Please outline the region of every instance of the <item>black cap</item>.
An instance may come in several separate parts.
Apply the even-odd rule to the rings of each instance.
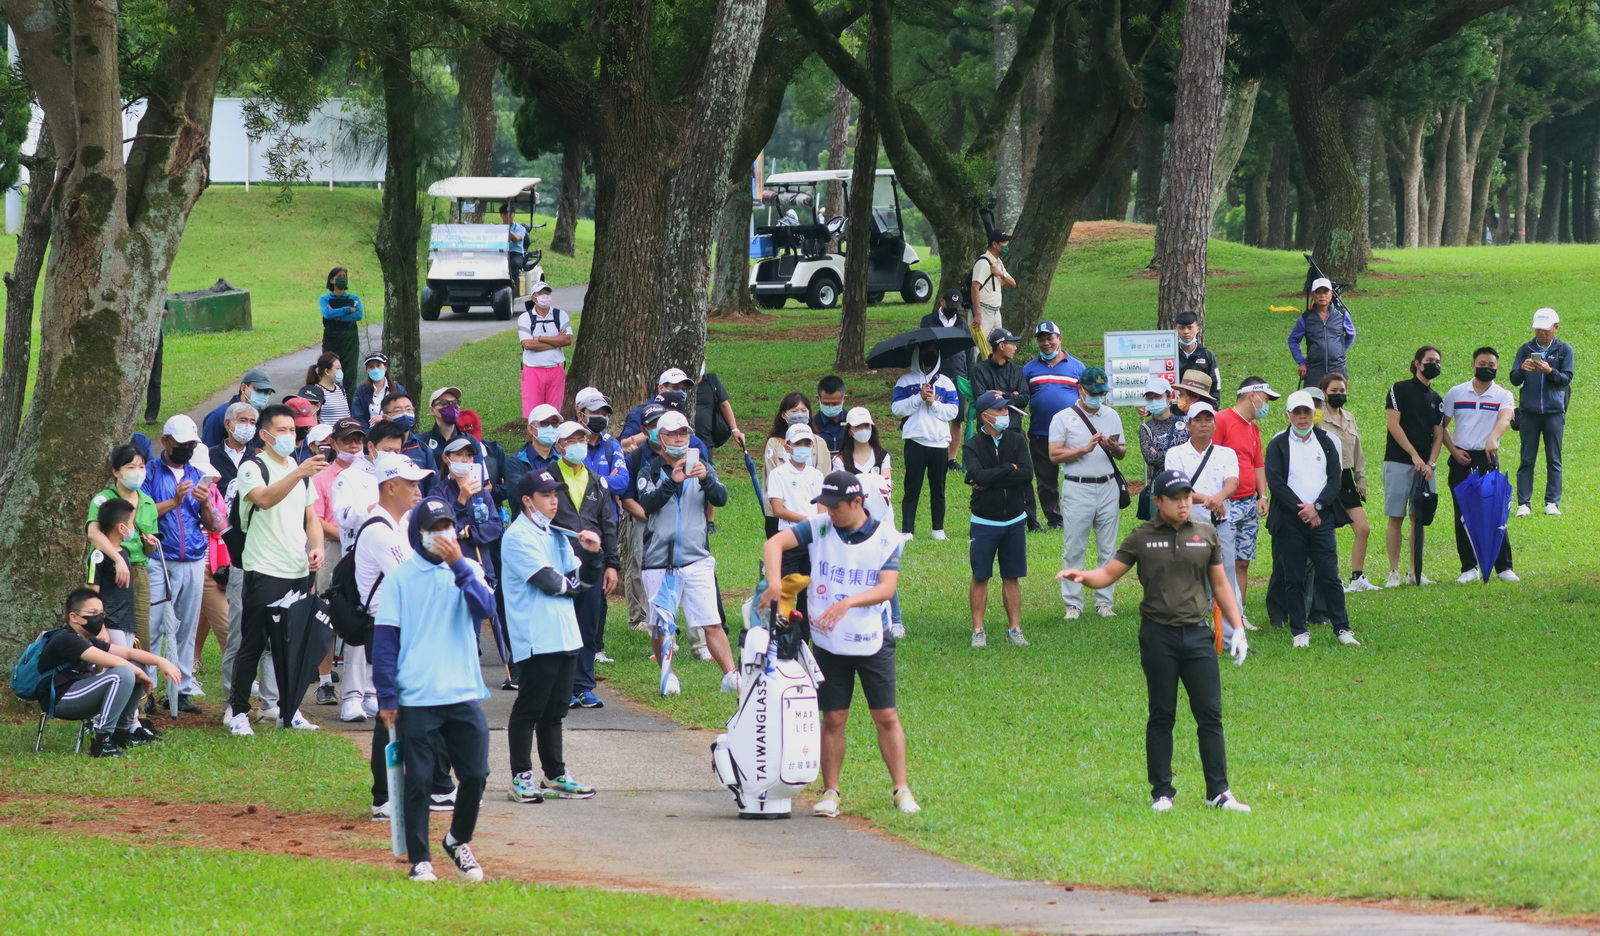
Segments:
[[[449,520],[453,524],[455,520],[455,514],[448,501],[441,497],[429,496],[420,501],[414,509],[417,515],[418,530],[426,531],[442,520]]]
[[[1159,473],[1151,483],[1152,494],[1159,497],[1170,498],[1191,492],[1193,488],[1192,482],[1186,473],[1176,470],[1166,470]]]
[[[990,243],[1005,243],[1015,240],[1015,235],[998,229],[989,231],[988,237]]]
[[[944,293],[942,297],[947,305],[960,306],[963,302],[963,295],[961,291],[952,289]]]
[[[1196,312],[1192,311],[1182,311],[1176,314],[1174,321],[1176,325],[1192,325],[1198,323],[1198,316]]]
[[[1002,342],[1007,342],[1015,344],[1020,342],[1019,337],[1013,333],[1003,328],[994,328],[987,337],[991,345],[996,345]]]
[[[321,406],[326,402],[326,397],[325,390],[320,384],[312,384],[304,387],[297,391],[295,395]]]
[[[812,503],[833,506],[845,501],[863,497],[862,487],[856,475],[845,471],[833,471],[824,478],[820,494],[812,499]]]
[[[651,424],[659,421],[660,417],[667,411],[668,408],[659,403],[652,402],[646,405],[641,414],[641,424]]]
[[[656,399],[663,407],[680,412],[685,412],[687,400],[686,394],[677,390],[668,390],[657,395]]]
[[[519,477],[518,484],[518,498],[530,496],[534,494],[558,490],[561,485],[548,470],[527,471]]]

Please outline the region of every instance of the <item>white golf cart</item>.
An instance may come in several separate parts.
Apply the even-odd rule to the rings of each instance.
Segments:
[[[835,307],[844,282],[844,254],[829,252],[831,241],[844,230],[845,217],[825,218],[823,212],[827,183],[837,183],[844,189],[847,204],[851,169],[779,173],[768,177],[765,188],[773,197],[757,205],[765,210],[765,224],[757,224],[749,253],[755,262],[748,285],[755,302],[763,308],[781,308],[789,298],[800,299],[815,310]],[[921,258],[906,242],[902,220],[898,185],[893,171],[880,169],[876,172],[868,269],[868,300],[880,304],[886,293],[898,291],[907,304],[921,304],[929,301],[934,287],[927,273],[911,269]]]
[[[500,205],[511,205],[514,219],[519,209],[528,215],[539,202],[534,188],[539,178],[452,177],[436,182],[427,189],[430,196],[451,199],[450,223],[432,225],[429,240],[429,266],[425,286],[421,292],[421,315],[424,320],[437,320],[444,306],[461,315],[474,306],[490,306],[497,320],[510,320],[514,301],[527,298],[533,284],[543,280],[542,250],[526,249],[520,271],[510,271],[509,228],[499,220]],[[477,215],[484,219],[477,223],[463,222],[462,218]]]

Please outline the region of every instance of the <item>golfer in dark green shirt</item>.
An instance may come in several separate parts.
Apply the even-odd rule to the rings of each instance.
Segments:
[[[1208,620],[1212,595],[1235,630],[1231,653],[1241,665],[1248,651],[1237,604],[1225,576],[1215,526],[1190,519],[1192,484],[1186,473],[1171,470],[1159,473],[1152,483],[1153,500],[1159,515],[1130,532],[1110,562],[1095,570],[1066,569],[1056,575],[1092,588],[1109,587],[1136,565],[1143,592],[1139,641],[1149,697],[1146,736],[1147,772],[1156,812],[1170,811],[1176,791],[1172,784],[1172,737],[1179,682],[1185,687],[1197,728],[1208,805],[1247,813],[1251,809],[1231,795],[1227,779],[1219,671],[1213,631]]]

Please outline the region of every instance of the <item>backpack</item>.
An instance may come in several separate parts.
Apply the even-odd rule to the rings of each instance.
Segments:
[[[55,675],[71,664],[63,664],[45,672],[40,669],[40,661],[47,644],[61,629],[57,628],[44,632],[25,648],[10,677],[11,689],[20,700],[38,702],[47,713],[53,715]]]
[[[229,528],[222,534],[223,543],[227,547],[233,564],[242,567],[244,549],[248,531],[246,521],[258,509],[251,503],[247,512],[242,511],[241,503],[248,498],[239,497],[236,487],[237,475],[234,483],[235,488],[229,508],[228,517]],[[241,471],[246,463],[255,463],[262,475],[264,481],[270,477],[265,464],[257,454],[249,454],[242,458],[239,465]],[[311,485],[311,478],[302,478],[302,482],[308,489]]]
[[[981,288],[987,288],[996,278],[993,265],[993,261],[986,251],[974,260],[973,267],[980,260],[990,260],[989,274],[981,283]],[[973,310],[971,289],[962,289],[962,308],[969,312]]]
[[[328,604],[329,615],[335,633],[349,646],[369,646],[374,628],[374,618],[369,610],[371,598],[384,578],[381,572],[364,598],[360,595],[356,579],[356,553],[361,533],[371,524],[388,522],[378,516],[366,520],[358,530],[350,548],[340,559],[333,569],[329,588],[321,596]]]

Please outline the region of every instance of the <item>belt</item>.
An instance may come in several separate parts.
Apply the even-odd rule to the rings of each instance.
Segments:
[[[1071,482],[1086,484],[1097,484],[1107,482],[1113,479],[1109,476],[1086,477],[1063,475],[1063,480]]]

